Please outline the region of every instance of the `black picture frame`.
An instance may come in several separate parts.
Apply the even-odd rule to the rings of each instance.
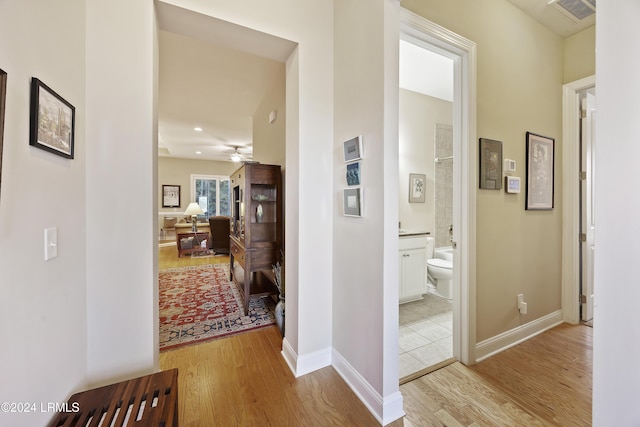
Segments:
[[[165,208],[176,208],[180,207],[180,185],[162,185],[162,198],[163,202],[162,207]]]
[[[1,190],[2,170],[2,160],[3,146],[4,124],[6,102],[6,93],[7,73],[0,68],[0,188]]]
[[[526,198],[525,210],[552,210],[554,207],[554,180],[555,158],[555,139],[530,132],[526,132]]]
[[[75,117],[75,108],[67,101],[40,80],[34,77],[31,83],[30,128],[30,145],[69,159],[74,159],[74,139]]]
[[[479,180],[479,189],[501,190],[503,178],[502,177],[502,142],[485,138],[480,138],[479,141],[480,146],[479,157],[479,169],[480,173]]]

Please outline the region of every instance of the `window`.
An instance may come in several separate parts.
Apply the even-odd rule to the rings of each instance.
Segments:
[[[204,212],[204,219],[208,219],[211,216],[230,216],[230,182],[229,177],[225,176],[191,175],[191,190],[192,200],[198,203]]]

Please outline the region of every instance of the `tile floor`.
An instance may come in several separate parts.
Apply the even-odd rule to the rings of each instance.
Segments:
[[[452,357],[452,302],[444,298],[431,294],[425,294],[423,300],[401,304],[399,319],[400,326],[399,341],[400,352],[399,357],[399,377],[402,378]]]

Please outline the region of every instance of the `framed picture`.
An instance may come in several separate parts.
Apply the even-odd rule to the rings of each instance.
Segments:
[[[162,185],[163,195],[163,202],[162,207],[180,207],[180,185]]]
[[[546,137],[529,132],[526,132],[526,150],[527,154],[526,163],[526,210],[549,210],[554,208],[554,151],[555,139]]]
[[[480,138],[480,151],[479,155],[480,163],[479,168],[480,172],[479,183],[479,189],[485,189],[500,190],[502,186],[502,142],[484,138]]]
[[[343,143],[344,147],[344,161],[348,163],[362,158],[362,137],[361,135],[346,141]]]
[[[357,161],[352,163],[347,164],[346,171],[346,180],[348,186],[352,186],[361,185],[361,162]]]
[[[75,108],[69,103],[37,78],[32,78],[31,89],[30,136],[30,145],[37,147],[69,159],[74,159],[74,142]]]
[[[409,203],[425,203],[426,178],[426,174],[417,174],[411,173],[409,179]]]
[[[361,217],[362,215],[363,198],[362,193],[362,187],[346,189],[343,190],[343,205],[344,215],[347,216]]]
[[[7,73],[0,69],[0,187],[1,189],[2,167],[2,158],[3,144],[4,124],[6,92]]]

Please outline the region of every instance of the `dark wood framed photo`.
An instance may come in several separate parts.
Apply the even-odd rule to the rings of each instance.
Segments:
[[[502,187],[502,143],[503,142],[484,138],[480,138],[480,155],[479,153],[480,164],[479,189],[485,189],[500,190]]]
[[[163,185],[162,188],[163,192],[162,196],[163,198],[163,202],[162,207],[180,207],[180,185]]]
[[[63,98],[37,78],[32,78],[31,89],[30,134],[30,145],[37,147],[69,159],[74,159],[74,142],[75,108]]]
[[[526,163],[526,210],[550,210],[554,208],[554,153],[555,139],[528,132],[526,134],[526,150],[527,154]]]
[[[0,187],[1,189],[2,167],[3,138],[4,132],[4,119],[5,115],[6,95],[6,89],[7,73],[0,69]]]

